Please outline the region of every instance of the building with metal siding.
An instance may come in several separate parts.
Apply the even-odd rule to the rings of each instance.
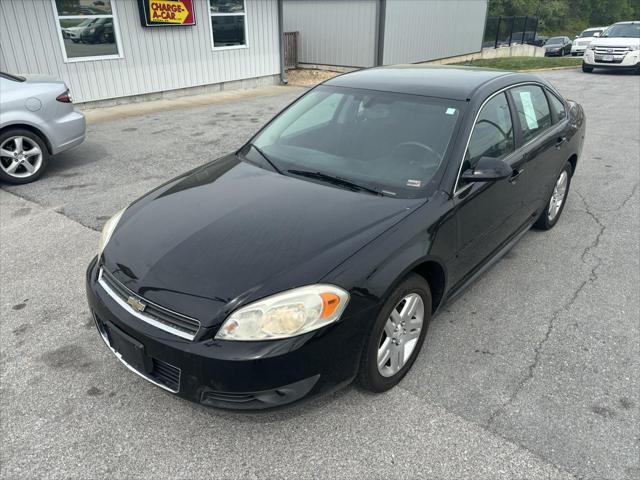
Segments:
[[[488,1],[484,0],[285,0],[284,15],[284,30],[299,32],[299,61],[304,64],[327,65],[354,67],[369,67],[382,64],[409,63],[439,59],[481,51]]]
[[[32,73],[52,75],[64,79],[71,89],[75,102],[90,102],[214,85],[219,86],[232,81],[234,86],[250,86],[277,82],[280,69],[280,53],[278,30],[278,0],[244,0],[242,14],[220,14],[230,17],[244,17],[244,45],[216,46],[212,40],[213,31],[209,0],[193,0],[196,26],[142,27],[137,0],[109,0],[98,2],[87,0],[50,0],[1,0],[0,5],[0,70],[15,73]],[[90,10],[86,5],[106,5],[111,7],[109,18],[113,23],[113,34],[109,33],[105,38],[106,44],[101,46],[96,43],[70,42],[60,25],[79,23],[81,16],[97,12],[96,19],[103,12]],[[68,49],[89,50],[112,49],[107,55],[68,58]],[[57,5],[70,5],[70,11],[59,12]],[[74,10],[75,2],[83,8]],[[65,17],[69,12],[78,18]]]

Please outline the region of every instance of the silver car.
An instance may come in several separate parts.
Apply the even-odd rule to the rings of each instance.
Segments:
[[[0,181],[21,184],[36,180],[42,175],[47,165],[49,157],[81,144],[85,137],[86,125],[84,115],[74,109],[68,88],[63,81],[49,77],[34,75],[18,76],[0,72]]]

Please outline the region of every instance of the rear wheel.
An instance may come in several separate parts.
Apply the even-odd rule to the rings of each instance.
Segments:
[[[593,71],[593,67],[586,66],[585,64],[582,64],[582,71],[586,73],[592,73]]]
[[[567,162],[557,178],[555,185],[549,200],[545,209],[534,225],[535,228],[543,230],[549,230],[557,223],[564,208],[568,194],[571,180],[572,170],[571,164]]]
[[[363,388],[375,392],[383,392],[395,386],[407,373],[415,361],[424,342],[431,315],[431,296],[428,284],[422,277],[412,274],[395,289],[382,308],[365,342],[357,381]]]
[[[43,140],[31,131],[16,129],[14,130],[7,130],[0,135],[0,180],[16,184],[24,184],[37,180],[43,174],[48,162],[48,152]]]

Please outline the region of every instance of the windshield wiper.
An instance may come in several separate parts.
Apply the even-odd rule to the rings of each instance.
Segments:
[[[331,175],[315,171],[297,170],[287,170],[287,172],[296,175],[305,177],[318,179],[337,186],[342,186],[355,191],[364,191],[376,195],[383,196],[382,192],[374,188],[362,185],[341,177]]]
[[[282,172],[269,157],[269,156],[264,153],[261,149],[254,144],[250,142],[250,146],[256,150],[263,158],[277,173],[282,174],[284,174]]]

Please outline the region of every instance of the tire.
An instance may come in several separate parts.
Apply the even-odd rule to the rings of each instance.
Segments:
[[[566,203],[570,188],[572,173],[572,166],[568,161],[558,176],[553,190],[550,195],[545,208],[535,223],[534,228],[541,230],[549,230],[555,226],[559,219]],[[565,187],[561,199],[558,199],[560,184],[563,174],[565,177]],[[555,197],[556,203],[555,208],[552,202]],[[561,203],[558,205],[558,200]]]
[[[386,391],[395,386],[406,374],[410,369],[418,355],[424,342],[431,317],[432,300],[429,285],[422,277],[412,273],[392,292],[383,306],[365,341],[356,382],[364,389],[378,393]],[[401,346],[394,344],[395,337],[387,336],[392,313],[395,309],[398,319],[404,318],[398,313],[399,306],[401,313],[404,307],[410,308],[404,298],[410,298],[416,302],[413,315],[405,316],[405,323],[397,322],[401,327],[397,329],[397,336]],[[391,352],[388,361],[379,369],[378,364],[378,356],[384,345],[388,345],[384,350]],[[418,296],[422,303],[422,324],[417,332],[418,319],[420,312],[420,304],[417,300]],[[398,360],[403,356],[401,352],[405,352],[411,347],[408,359]],[[392,356],[395,360],[395,367],[392,361]],[[402,334],[403,328],[406,333]]]
[[[46,145],[42,138],[31,131],[19,129],[9,129],[0,134],[0,180],[10,183],[17,184],[24,184],[32,182],[40,178],[46,169],[48,163],[49,155]],[[24,157],[24,161],[16,162],[15,158],[23,158],[8,155],[11,153],[20,151],[25,152],[33,152],[33,148],[39,149],[39,153]],[[34,172],[30,172],[24,163],[26,160]],[[22,163],[15,168],[13,172],[11,170],[15,163]],[[23,147],[18,151],[18,138]]]
[[[584,64],[582,64],[582,71],[586,73],[592,73],[593,71],[593,67],[589,67]]]

